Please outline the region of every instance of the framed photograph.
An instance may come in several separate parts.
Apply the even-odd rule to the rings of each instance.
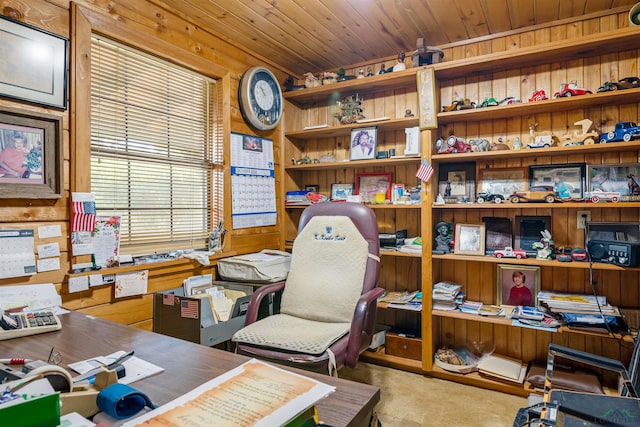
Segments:
[[[335,201],[347,201],[348,197],[354,194],[354,184],[352,183],[342,184],[344,183],[335,183],[331,185],[331,195],[330,200]]]
[[[361,195],[362,201],[366,203],[373,202],[376,200],[376,194],[385,194],[385,200],[391,200],[392,182],[392,172],[376,172],[374,173],[356,173],[355,194]]]
[[[434,129],[438,127],[437,122],[437,118],[436,105],[438,105],[436,97],[435,84],[435,77],[433,67],[425,67],[417,72],[417,85],[419,113],[419,125],[420,129]]]
[[[350,160],[375,159],[377,140],[377,127],[368,127],[366,128],[357,128],[351,130]]]
[[[517,215],[515,218],[514,231],[514,248],[526,250],[529,255],[536,255],[536,250],[532,247],[533,243],[538,242],[542,239],[542,231],[547,230],[551,232],[551,216],[521,216]]]
[[[41,113],[25,112],[9,109],[1,109],[0,114],[0,198],[25,199],[56,199],[62,197],[63,185],[62,118],[55,116]]]
[[[575,199],[579,200],[583,199],[586,186],[586,165],[583,163],[573,163],[575,164],[551,165],[537,165],[529,166],[529,183],[530,187],[548,187],[552,188],[560,199]]]
[[[493,255],[496,250],[503,250],[507,247],[513,247],[513,242],[512,221],[510,218],[498,217],[483,217],[482,219],[485,226],[485,232],[486,236],[485,243],[485,255]]]
[[[530,306],[537,306],[537,296],[540,290],[540,275],[541,267],[537,266],[529,266],[505,264],[497,264],[497,305]]]
[[[446,203],[457,203],[475,201],[475,163],[452,163],[450,164],[441,164],[439,170],[439,181],[438,188],[439,192],[444,198]]]
[[[587,187],[589,192],[594,191],[619,192],[623,201],[636,201],[640,200],[640,186],[638,181],[640,180],[640,164],[636,163],[631,164],[587,165],[587,175],[588,183]]]
[[[319,185],[317,184],[309,184],[305,185],[305,190],[308,191],[315,192],[319,192]]]
[[[0,49],[3,59],[0,63],[0,95],[8,97],[62,109],[67,109],[67,72],[68,40],[52,33],[0,15]],[[31,53],[37,51],[37,56]]]
[[[497,169],[480,169],[479,174],[478,193],[487,193],[487,195],[498,195],[503,196],[501,200],[508,200],[509,196],[518,191],[523,191],[527,189],[527,168],[499,168]],[[490,201],[490,199],[485,196],[485,200]]]
[[[485,255],[485,224],[465,224],[455,223],[454,246],[454,254],[471,255]]]

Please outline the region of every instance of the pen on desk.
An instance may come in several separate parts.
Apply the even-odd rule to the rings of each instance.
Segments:
[[[32,362],[32,360],[31,359],[19,358],[2,358],[4,359],[0,359],[0,363],[9,365],[12,364],[22,364]]]
[[[134,349],[129,352],[124,354],[119,357],[113,362],[107,365],[107,369],[112,369],[116,366],[123,363],[127,360],[134,355]]]

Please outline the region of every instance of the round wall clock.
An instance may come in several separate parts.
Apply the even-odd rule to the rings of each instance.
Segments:
[[[275,128],[281,119],[283,108],[283,101],[281,89],[277,80],[272,72],[267,68],[260,66],[249,68],[241,77],[239,91],[239,102],[242,115],[249,124],[260,130],[269,130]]]

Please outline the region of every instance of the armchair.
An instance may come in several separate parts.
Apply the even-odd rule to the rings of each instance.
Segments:
[[[377,286],[379,271],[379,239],[376,216],[371,209],[359,203],[337,202],[312,205],[304,210],[299,221],[298,234],[293,245],[290,271],[286,281],[261,287],[253,294],[246,315],[245,326],[232,337],[238,353],[278,363],[332,375],[343,366],[355,367],[359,356],[369,345],[374,332],[377,298],[385,291]],[[276,313],[259,319],[261,302],[282,290],[280,305],[274,304]]]

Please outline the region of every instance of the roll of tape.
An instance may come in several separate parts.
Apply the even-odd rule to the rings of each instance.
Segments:
[[[108,386],[101,390],[97,397],[97,405],[99,409],[111,417],[117,419],[125,419],[131,417],[139,412],[146,407],[157,408],[145,394],[127,385],[116,383]]]

